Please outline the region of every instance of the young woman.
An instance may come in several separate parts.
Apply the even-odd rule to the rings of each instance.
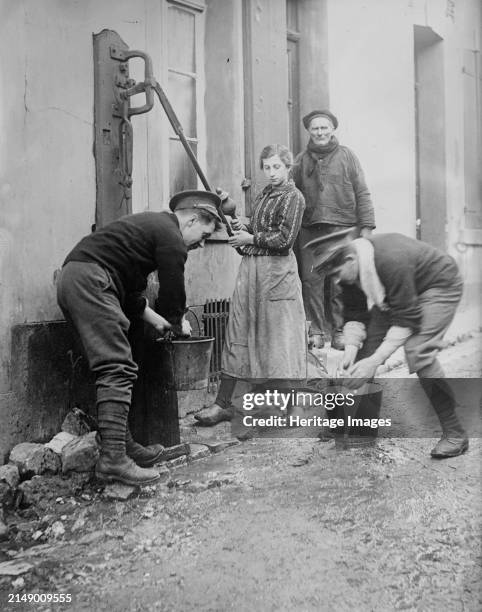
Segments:
[[[250,223],[244,225],[238,220],[233,221],[235,235],[228,240],[232,247],[242,247],[243,253],[231,306],[222,358],[222,379],[215,403],[194,416],[200,424],[209,426],[225,420],[231,420],[233,413],[231,399],[237,379],[259,382],[282,380],[284,385],[306,380],[306,353],[307,349],[304,312],[300,282],[296,260],[292,248],[300,227],[305,204],[303,196],[289,177],[293,156],[286,146],[278,145],[267,145],[260,154],[260,166],[269,182],[256,200]]]

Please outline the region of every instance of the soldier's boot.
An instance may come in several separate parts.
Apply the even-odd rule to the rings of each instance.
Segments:
[[[421,377],[420,381],[438,417],[442,427],[442,436],[431,452],[431,456],[438,459],[458,456],[466,451],[469,445],[468,438],[465,430],[459,420],[456,413],[456,403],[451,389],[445,378],[425,378]]]
[[[129,428],[128,426],[126,432],[126,454],[139,466],[144,468],[151,467],[160,461],[165,451],[165,448],[159,444],[144,446],[134,440]]]
[[[150,485],[157,481],[160,477],[156,470],[139,467],[126,453],[126,439],[127,419],[129,408],[128,404],[118,402],[106,401],[98,404],[98,422],[101,445],[100,455],[95,468],[95,474],[97,479],[102,482],[120,482],[127,485],[136,486]]]

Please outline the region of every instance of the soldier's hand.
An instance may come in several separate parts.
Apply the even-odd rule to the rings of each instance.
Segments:
[[[143,320],[153,326],[155,330],[161,334],[165,333],[171,328],[171,324],[163,317],[157,313],[147,305],[142,316]]]
[[[192,333],[192,328],[190,323],[185,317],[182,319],[181,326],[181,332],[183,336],[190,337]]]

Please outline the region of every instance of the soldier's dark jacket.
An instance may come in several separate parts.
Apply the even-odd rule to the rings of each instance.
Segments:
[[[71,261],[97,263],[109,272],[119,293],[120,302],[125,313],[131,318],[141,315],[146,305],[146,300],[141,293],[147,288],[147,278],[150,273],[157,270],[160,288],[155,310],[174,325],[179,324],[186,309],[186,298],[184,282],[184,270],[188,250],[183,240],[176,215],[168,212],[144,212],[125,216],[111,223],[82,239],[66,257],[64,265]]]

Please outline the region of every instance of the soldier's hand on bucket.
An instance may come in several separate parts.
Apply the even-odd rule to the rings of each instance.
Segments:
[[[192,328],[190,323],[185,317],[182,319],[181,326],[181,330],[182,336],[189,337],[192,335]]]
[[[143,320],[153,326],[155,330],[161,334],[163,334],[169,330],[172,326],[166,319],[157,313],[147,305],[142,316]]]

